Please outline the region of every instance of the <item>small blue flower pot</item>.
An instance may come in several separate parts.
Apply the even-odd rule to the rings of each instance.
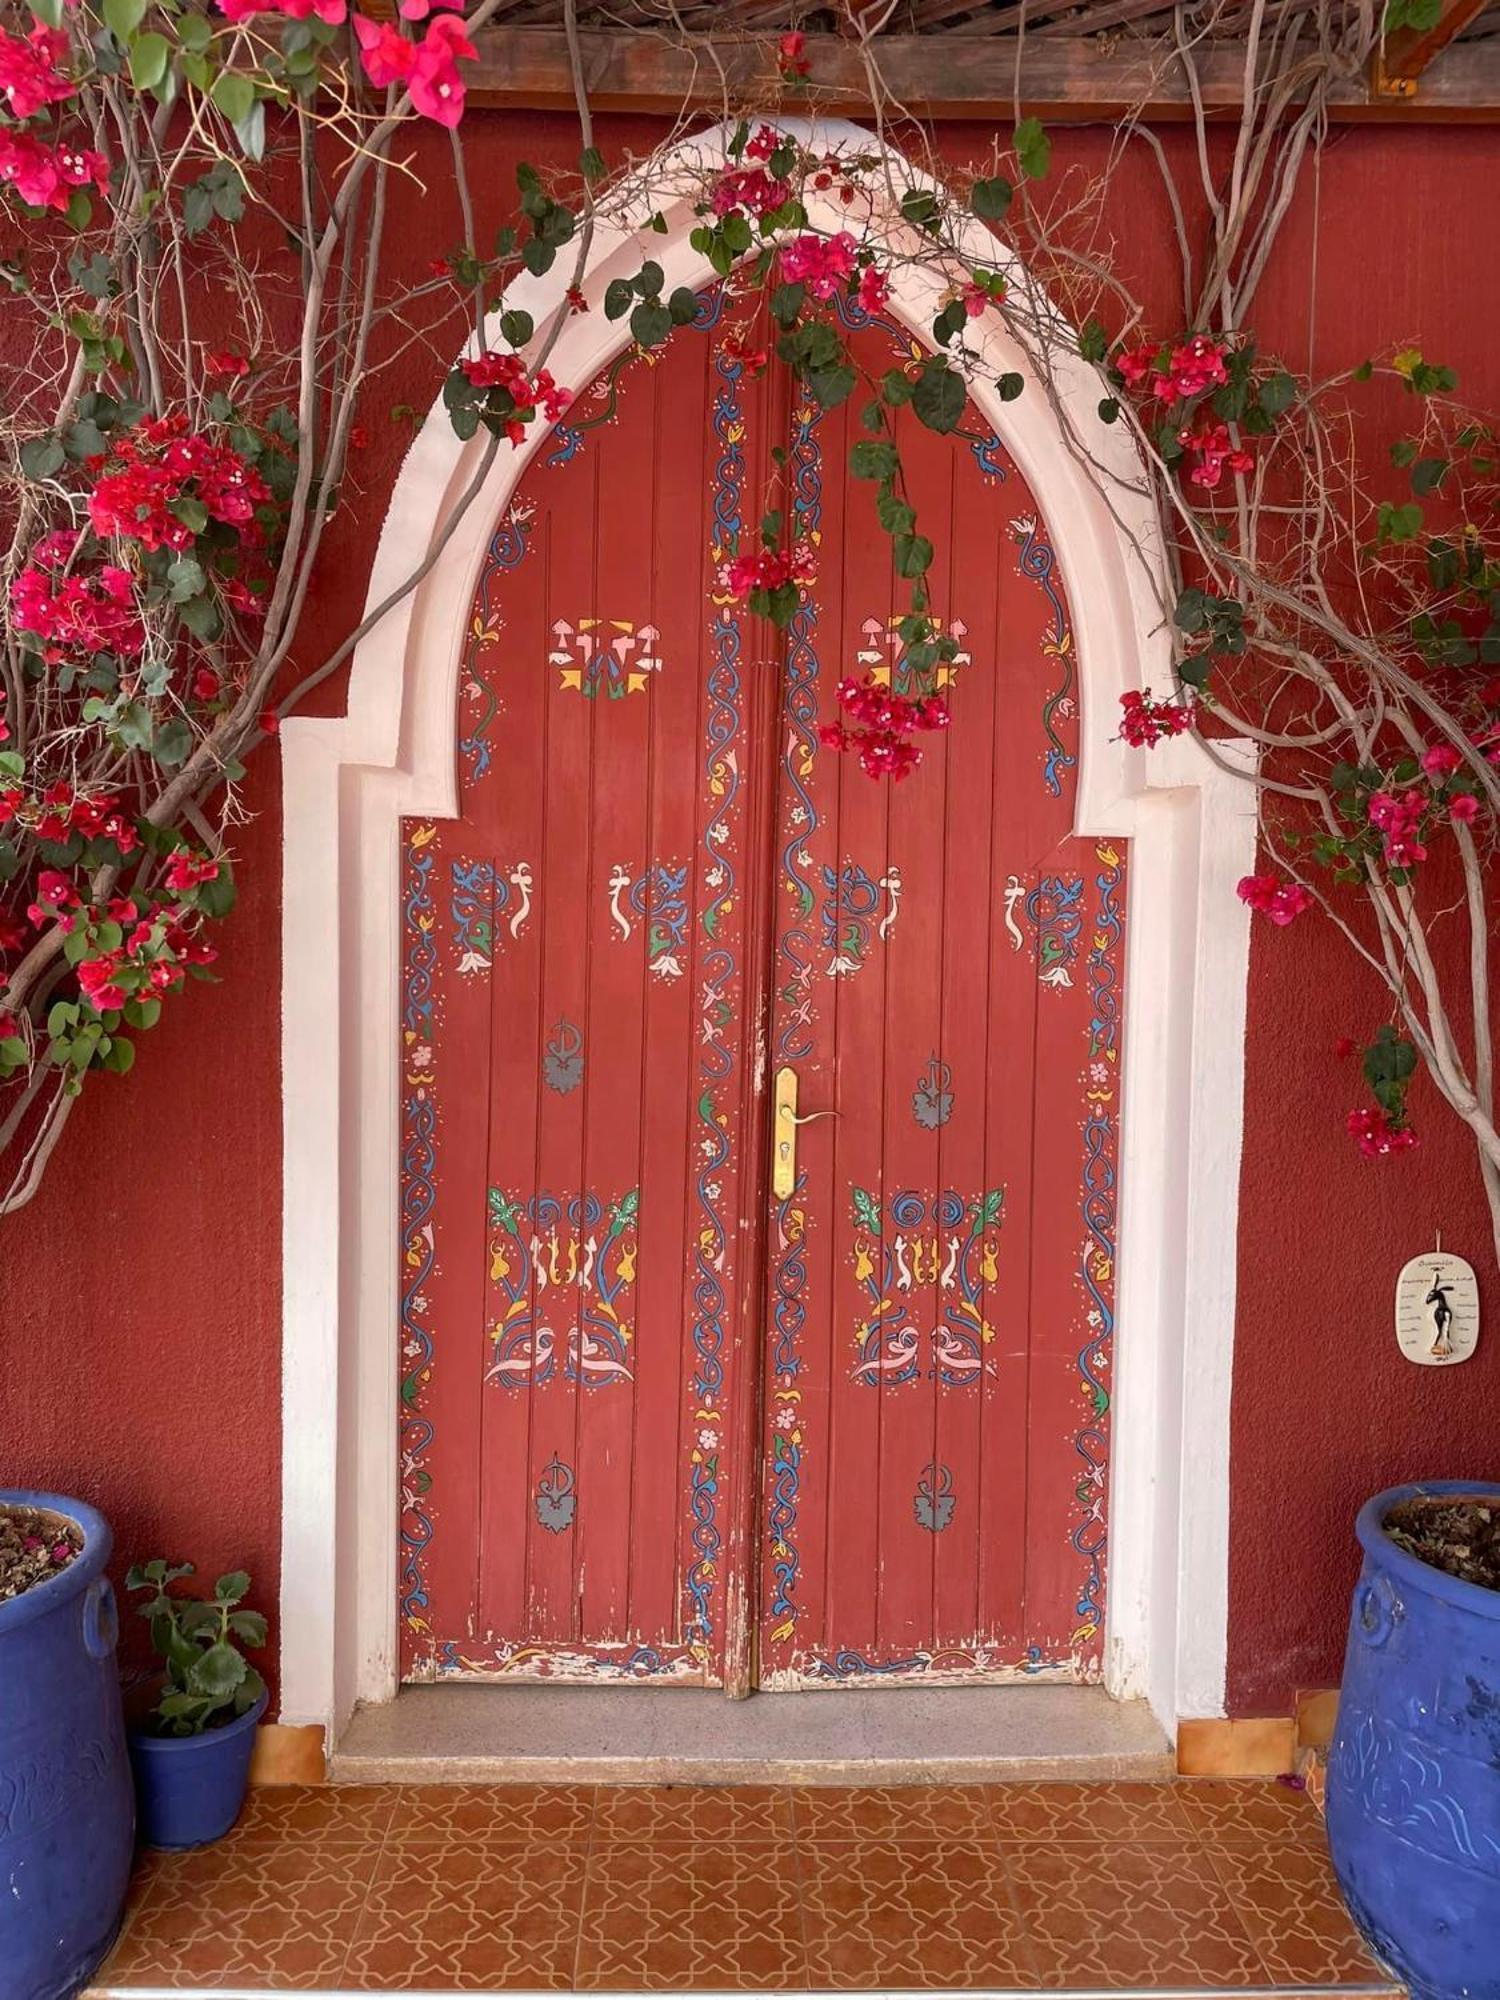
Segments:
[[[236,1822],[244,1803],[257,1725],[269,1699],[264,1692],[253,1708],[227,1724],[188,1737],[160,1736],[132,1727],[129,1736],[130,1757],[136,1780],[138,1834],[143,1845],[159,1849],[190,1849],[210,1844],[225,1835]]]

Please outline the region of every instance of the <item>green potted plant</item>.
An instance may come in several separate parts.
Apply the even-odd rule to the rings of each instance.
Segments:
[[[240,1649],[264,1646],[267,1623],[261,1613],[241,1607],[251,1585],[243,1570],[218,1577],[210,1600],[176,1592],[172,1587],[195,1572],[192,1564],[171,1565],[159,1559],[131,1568],[126,1588],[148,1594],[138,1609],[149,1623],[153,1644],[165,1667],[159,1695],[149,1715],[130,1730],[130,1755],[136,1778],[139,1835],[145,1846],[189,1849],[218,1839],[235,1823],[244,1802],[256,1726],[267,1704],[266,1685]]]

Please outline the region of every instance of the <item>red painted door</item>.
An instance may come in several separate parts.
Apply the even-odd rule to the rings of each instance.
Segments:
[[[769,1686],[1096,1672],[1102,1628],[1104,1459],[1111,1301],[1123,856],[1071,835],[1078,721],[1075,665],[1061,580],[1044,527],[1014,465],[971,406],[958,437],[935,437],[902,410],[896,426],[910,497],[937,552],[932,597],[962,641],[951,687],[953,722],[905,782],[872,784],[852,760],[816,749],[812,719],[833,712],[833,682],[869,672],[903,686],[898,598],[884,541],[870,532],[868,493],[841,473],[858,430],[858,398],[832,414],[794,408],[791,447],[799,530],[820,536],[817,602],[798,613],[787,652],[777,814],[779,917],[771,1028],[772,1066],[796,1069],[802,1113],[833,1112],[799,1130],[796,1192],[770,1205],[770,1300],[760,1682]],[[872,378],[921,354],[891,326],[855,330],[854,356]]]
[[[800,408],[785,377],[745,378],[712,297],[661,358],[610,368],[534,462],[494,537],[476,599],[459,697],[460,819],[406,823],[403,853],[402,1120],[402,1666],[406,1676],[655,1677],[769,1687],[925,1676],[1094,1672],[1102,1612],[1105,1413],[1111,1298],[1123,857],[1070,837],[1077,712],[1065,600],[1044,530],[1012,464],[972,412],[959,438],[901,437],[923,527],[940,551],[935,597],[964,632],[951,731],[904,785],[875,784],[813,737],[844,672],[902,673],[888,560],[842,470],[855,418]],[[821,538],[817,601],[783,638],[716,596],[716,558],[758,518],[771,447],[787,444],[799,527]],[[802,1129],[796,1194],[773,1201],[767,1171],[767,1049],[798,1072],[802,1109],[837,1113]],[[875,372],[915,353],[887,327],[855,336]]]

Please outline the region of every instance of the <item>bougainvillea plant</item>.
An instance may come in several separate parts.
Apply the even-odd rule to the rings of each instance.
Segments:
[[[1500,788],[1500,556],[1494,546],[1495,424],[1461,405],[1453,373],[1408,347],[1311,382],[1260,351],[1250,318],[1255,292],[1338,77],[1366,62],[1379,26],[1365,9],[1282,38],[1253,15],[1246,58],[1259,81],[1219,156],[1201,130],[1190,189],[1138,120],[1122,121],[1120,148],[1145,144],[1165,178],[1182,267],[1181,318],[1155,325],[1097,248],[1111,179],[1056,189],[1046,132],[1020,115],[976,168],[953,169],[908,118],[887,143],[878,44],[891,4],[850,12],[880,145],[826,144],[767,109],[732,106],[700,172],[659,159],[610,169],[595,147],[570,6],[581,160],[568,178],[522,168],[505,219],[477,215],[463,161],[464,74],[493,5],[404,0],[394,21],[337,0],[42,0],[0,47],[0,197],[22,229],[22,250],[1,267],[36,334],[11,372],[0,857],[1,1210],[29,1197],[83,1077],[130,1064],[133,1038],[212,957],[211,928],[233,899],[231,842],[244,762],[298,697],[347,658],[356,630],[288,689],[284,671],[391,320],[460,358],[443,385],[448,421],[485,449],[437,548],[496,456],[565,412],[569,393],[546,366],[567,312],[598,311],[643,355],[671,341],[697,309],[650,253],[664,175],[689,173],[698,253],[746,305],[730,338],[748,373],[780,361],[816,405],[858,410],[849,463],[905,593],[906,692],[845,680],[819,726],[823,754],[853,756],[874,781],[919,781],[925,746],[963,723],[963,684],[930,583],[935,559],[903,477],[897,413],[941,434],[962,428],[974,390],[1047,397],[1068,447],[1106,496],[1122,476],[1155,500],[1160,545],[1139,552],[1173,642],[1172,684],[1126,694],[1118,733],[1145,756],[1187,734],[1254,786],[1266,856],[1239,894],[1271,926],[1332,921],[1385,992],[1381,1015],[1353,1026],[1366,1080],[1346,1110],[1351,1142],[1376,1159],[1416,1144],[1408,1090],[1421,1072],[1472,1134],[1500,1239],[1500,1171],[1488,1002],[1494,831]],[[421,282],[393,292],[381,261],[393,140],[415,118],[447,129],[465,236]],[[725,551],[717,588],[781,629],[818,589],[816,544],[790,535],[773,474],[753,537]],[[925,358],[867,379],[843,328],[921,289]],[[805,39],[791,31],[768,44],[768,97],[814,109]],[[585,280],[599,218],[638,233],[639,261],[595,294]],[[543,275],[562,256],[566,304],[540,328],[504,294],[512,274]],[[290,230],[297,273],[267,300],[264,244]],[[1102,463],[1090,439],[1101,420],[1132,440],[1128,473]],[[1389,467],[1372,478],[1355,439],[1390,429]],[[1075,387],[1080,362],[1097,383],[1083,423]]]

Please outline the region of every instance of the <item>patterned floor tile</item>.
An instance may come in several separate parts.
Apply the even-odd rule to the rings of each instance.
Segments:
[[[393,1990],[428,1987],[493,1990],[516,1986],[567,1987],[573,1978],[586,1863],[585,1846],[552,1842],[526,1847],[455,1837],[427,1842],[390,1843],[380,1861],[348,1955],[345,1983]]]
[[[596,1842],[591,1852],[576,1980],[580,1988],[750,1987],[773,1990],[808,1983],[796,1848],[793,1843],[739,1840],[717,1847],[667,1843]]]
[[[987,1796],[993,1787],[967,1786],[857,1787],[800,1787],[791,1794],[798,1838],[807,1841],[985,1839],[992,1835]]]
[[[790,1837],[794,1828],[789,1790],[770,1786],[600,1787],[593,1826],[595,1840],[693,1841],[708,1844],[731,1840],[775,1840]]]
[[[1173,1789],[1185,1814],[1198,1833],[1216,1840],[1260,1844],[1269,1839],[1303,1842],[1321,1847],[1324,1843],[1323,1819],[1304,1792],[1274,1781],[1252,1780],[1183,1780]]]
[[[252,1790],[238,1822],[226,1838],[226,1844],[260,1844],[317,1839],[336,1843],[382,1841],[395,1808],[396,1789],[388,1786],[324,1786],[261,1787]]]
[[[156,1857],[145,1896],[102,1978],[131,1980],[141,1984],[230,1983],[314,1988],[339,1984],[378,1850],[366,1843],[245,1844]]]
[[[393,1844],[451,1839],[481,1839],[494,1844],[588,1840],[594,1817],[594,1789],[589,1786],[539,1785],[488,1786],[482,1785],[405,1786],[393,1788],[394,1803],[388,1836]]]
[[[1033,1977],[1033,1964],[1011,1891],[1002,1843],[953,1839],[805,1843],[801,1851],[811,1984],[830,1987],[1007,1985]]]
[[[1342,1901],[1330,1862],[1312,1846],[1293,1843],[1263,1844],[1258,1848],[1228,1842],[1212,1846],[1211,1858],[1275,1981],[1314,1983],[1379,1978],[1379,1970],[1360,1942]]]
[[[1001,1839],[1052,1840],[1190,1840],[1195,1833],[1172,1784],[1059,1783],[1002,1784],[987,1789],[993,1829]]]
[[[1261,1959],[1205,1846],[1161,1841],[1135,1844],[1069,1842],[1004,1845],[1015,1891],[1043,1981],[1055,1985],[1140,1983],[1150,1985],[1201,1983],[1210,1987],[1266,1983]]]

